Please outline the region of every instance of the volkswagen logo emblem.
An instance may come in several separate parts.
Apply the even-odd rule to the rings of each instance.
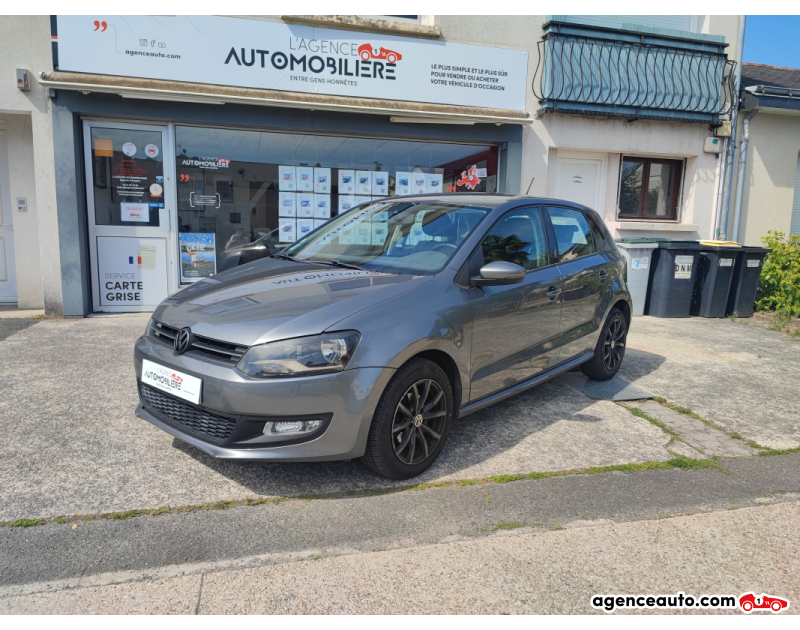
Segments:
[[[177,334],[174,341],[174,347],[175,353],[179,355],[185,353],[190,348],[191,342],[191,330],[188,328],[182,328]]]

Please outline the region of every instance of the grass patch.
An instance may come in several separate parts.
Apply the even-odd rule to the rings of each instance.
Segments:
[[[764,456],[785,455],[797,453],[800,453],[800,447],[789,449],[774,449],[766,447],[760,447],[764,449],[757,454],[760,456]]]
[[[662,422],[648,415],[639,408],[635,408],[627,407],[631,413],[635,416],[646,420],[672,437],[672,439],[683,442],[682,438],[674,431],[668,427]]]
[[[34,526],[41,525],[45,523],[45,519],[27,519],[23,518],[12,521],[7,525],[10,527],[29,527]]]

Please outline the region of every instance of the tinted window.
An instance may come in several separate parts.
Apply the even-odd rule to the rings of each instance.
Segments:
[[[549,212],[556,238],[559,261],[566,261],[594,253],[594,249],[590,227],[584,214],[579,211],[562,207],[547,207]]]
[[[510,212],[503,216],[491,229],[482,242],[484,264],[497,261],[505,261],[517,264],[529,270],[548,265],[546,241],[540,212],[538,208],[522,208]]]
[[[602,248],[605,240],[605,236],[597,224],[593,217],[589,216],[588,221],[590,226],[594,241],[594,251],[600,251]]]

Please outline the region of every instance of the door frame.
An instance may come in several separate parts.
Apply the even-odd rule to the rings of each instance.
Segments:
[[[593,162],[599,164],[598,173],[598,180],[595,192],[595,203],[592,209],[596,211],[601,217],[605,215],[605,202],[607,183],[608,157],[608,153],[600,153],[573,151],[566,151],[558,150],[556,157],[555,192],[554,196],[558,199],[562,198],[559,194],[559,190],[562,168],[562,163],[580,163]]]
[[[167,291],[168,295],[172,295],[180,288],[179,267],[175,262],[179,256],[177,240],[177,197],[175,183],[175,170],[174,127],[172,123],[143,123],[104,118],[82,118],[83,128],[83,141],[86,194],[87,202],[86,206],[89,243],[92,305],[92,312],[122,313],[129,312],[152,312],[154,305],[100,306],[100,283],[97,256],[97,236],[114,236],[148,238],[162,238],[166,239]],[[164,184],[164,211],[161,215],[161,225],[157,227],[113,226],[99,226],[95,224],[96,219],[93,182],[93,165],[91,145],[91,128],[103,128],[157,131],[162,133],[162,141]],[[169,221],[166,230],[163,224],[164,217]]]

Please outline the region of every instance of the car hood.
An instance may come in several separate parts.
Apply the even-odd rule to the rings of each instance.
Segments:
[[[320,334],[343,319],[373,305],[428,282],[433,277],[390,274],[366,270],[349,269],[270,258],[232,269],[197,282],[172,296],[158,306],[153,316],[157,321],[173,326],[189,326],[196,335],[246,346],[293,337]]]

